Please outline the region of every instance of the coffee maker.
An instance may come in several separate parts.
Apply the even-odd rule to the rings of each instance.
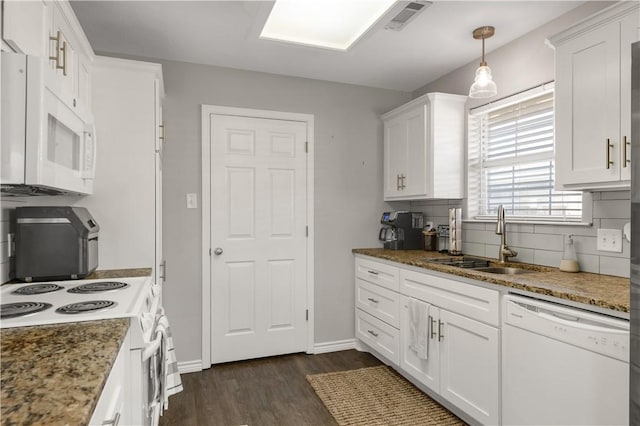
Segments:
[[[403,211],[393,211],[391,212],[383,212],[381,220],[381,224],[386,225],[379,231],[379,240],[384,242],[383,246],[385,249],[400,250],[423,249],[423,238],[422,231],[424,223],[424,218],[422,213],[409,212]]]

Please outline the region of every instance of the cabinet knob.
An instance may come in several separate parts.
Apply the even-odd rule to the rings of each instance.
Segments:
[[[215,249],[214,252],[215,255],[219,255],[223,254],[223,249],[219,247]]]

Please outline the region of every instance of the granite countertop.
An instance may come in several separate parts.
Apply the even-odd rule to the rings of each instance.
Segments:
[[[111,319],[106,320],[28,327],[22,327],[2,329],[0,339],[1,370],[0,374],[1,386],[0,414],[3,425],[81,425],[88,424],[129,326],[129,319]]]
[[[529,269],[535,272],[515,275],[501,275],[427,262],[431,259],[449,257],[440,253],[417,250],[391,250],[379,248],[374,249],[352,249],[353,253],[364,255],[464,277],[512,288],[545,295],[626,313],[630,312],[630,280],[626,278],[582,272],[576,273],[567,273],[554,268],[515,262],[508,262],[501,266],[508,266]],[[486,259],[496,263],[496,259]]]
[[[131,268],[129,269],[120,269],[102,270],[98,270],[92,273],[83,279],[111,279],[133,277],[139,277],[150,276],[152,273],[152,268]]]

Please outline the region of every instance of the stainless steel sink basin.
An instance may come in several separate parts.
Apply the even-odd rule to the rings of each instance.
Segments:
[[[495,274],[512,275],[536,272],[531,270],[511,267],[484,267],[482,268],[474,268],[475,271],[484,272]]]

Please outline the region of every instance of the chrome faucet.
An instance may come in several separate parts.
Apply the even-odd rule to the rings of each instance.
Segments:
[[[499,205],[498,209],[498,213],[496,229],[495,233],[501,236],[501,242],[498,255],[498,262],[503,263],[507,261],[509,257],[513,257],[517,256],[517,252],[509,248],[507,244],[505,214],[503,205]]]

